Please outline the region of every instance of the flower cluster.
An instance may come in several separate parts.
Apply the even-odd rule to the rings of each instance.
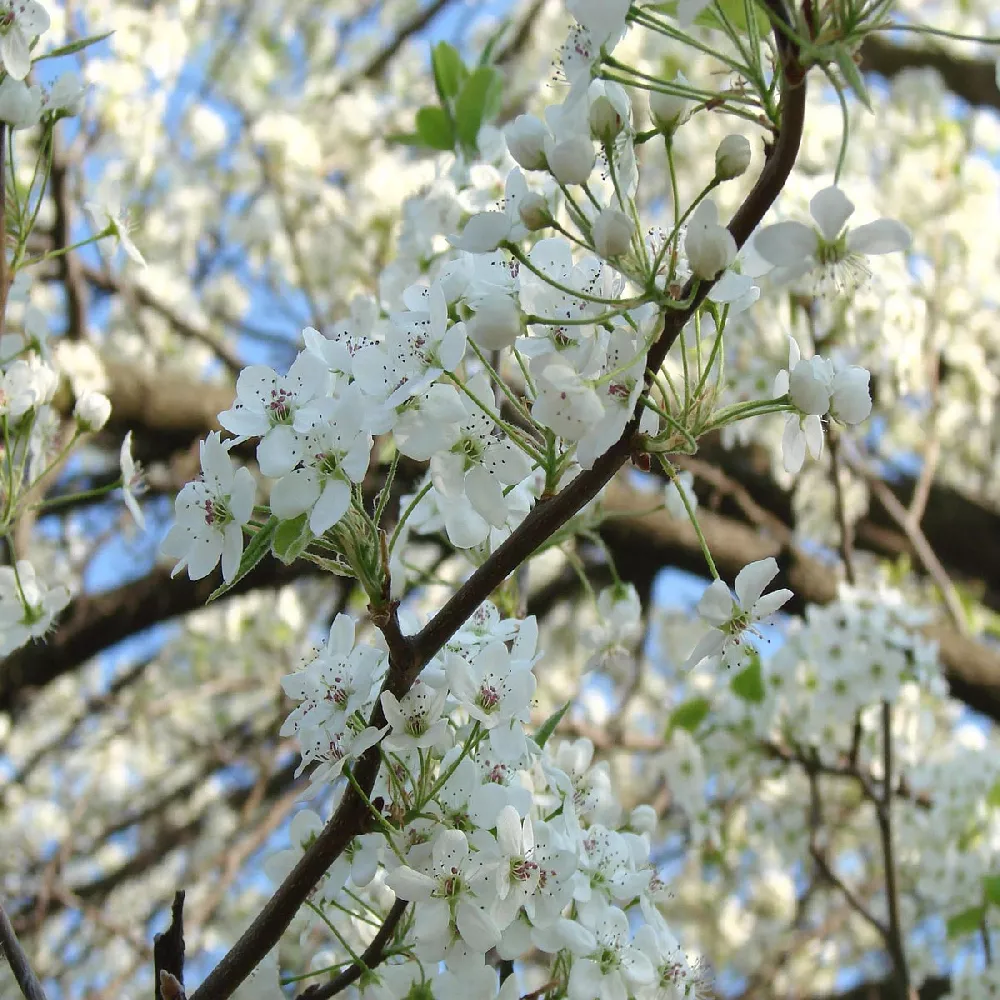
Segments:
[[[581,1000],[624,994],[651,1000],[668,987],[679,997],[694,997],[700,978],[656,908],[665,889],[650,860],[650,841],[657,815],[647,806],[625,815],[614,795],[605,765],[593,765],[590,741],[556,742],[548,725],[535,740],[526,733],[535,685],[537,628],[534,619],[502,619],[492,605],[485,605],[426,668],[424,676],[400,699],[385,691],[380,696],[386,724],[380,731],[365,725],[387,666],[383,648],[357,641],[355,621],[338,614],[325,647],[304,668],[283,679],[285,691],[299,702],[282,731],[299,733],[303,766],[317,765],[312,782],[329,781],[378,740],[384,766],[370,798],[379,815],[378,830],[359,838],[324,878],[313,898],[318,904],[362,920],[359,902],[384,913],[394,897],[414,904],[396,952],[365,982],[364,997],[396,997],[413,982],[432,979],[435,996],[465,995],[490,1000],[499,995],[496,973],[484,960],[491,949],[510,962],[536,950],[547,955],[553,978],[565,977],[569,996]],[[307,811],[296,817],[291,840],[301,851],[322,826],[319,817]],[[271,874],[280,878],[299,855],[295,847],[270,862]],[[331,952],[341,959],[342,950],[331,942]]]

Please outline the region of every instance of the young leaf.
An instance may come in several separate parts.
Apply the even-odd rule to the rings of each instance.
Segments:
[[[567,701],[562,707],[549,716],[536,733],[535,737],[535,741],[541,749],[551,736],[562,719],[570,707],[571,702]]]
[[[270,549],[272,540],[279,522],[277,517],[272,515],[269,519],[253,536],[244,549],[239,567],[235,576],[230,582],[224,583],[214,590],[206,603],[210,603],[233,587],[257,565]]]
[[[272,548],[274,555],[282,562],[287,565],[295,561],[306,549],[313,536],[307,525],[308,514],[304,513],[295,518],[280,522],[274,533]]]
[[[34,59],[35,63],[48,59],[56,58],[74,54],[88,47],[98,43],[110,37],[114,32],[110,31],[78,40],[45,53]]]
[[[698,697],[683,702],[676,707],[671,714],[668,725],[668,733],[677,727],[693,733],[710,712],[711,704],[706,698]]]
[[[734,676],[730,683],[731,691],[745,701],[757,704],[763,701],[765,696],[765,689],[760,659],[754,656],[752,663],[742,671]]]
[[[853,55],[845,45],[837,45],[834,50],[837,64],[848,86],[869,112],[873,111],[865,82],[858,66],[854,60]]]
[[[442,108],[434,106],[425,106],[418,110],[416,117],[416,129],[417,133],[424,144],[434,149],[444,151],[452,150],[455,144],[454,131],[448,115]]]
[[[474,149],[481,125],[493,115],[498,108],[502,90],[502,78],[499,72],[491,67],[483,66],[476,69],[465,83],[456,101],[455,110],[456,129],[459,140],[465,148]]]
[[[978,931],[985,917],[985,904],[981,904],[959,912],[946,920],[946,935],[949,940]]]
[[[457,96],[469,74],[457,50],[447,42],[441,41],[434,48],[432,52],[432,66],[435,83],[442,104],[447,100]]]

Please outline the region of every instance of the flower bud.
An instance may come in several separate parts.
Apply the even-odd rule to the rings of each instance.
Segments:
[[[746,137],[740,134],[732,134],[725,137],[717,148],[716,157],[716,178],[724,182],[738,177],[745,173],[751,161],[752,153],[749,141]]]
[[[552,217],[548,203],[544,196],[536,192],[530,192],[521,199],[518,207],[518,211],[521,222],[529,231],[536,231],[544,228],[551,223]]]
[[[86,432],[97,432],[107,423],[111,413],[111,403],[107,396],[99,392],[93,391],[86,391],[77,399],[74,410],[74,415],[79,428]]]
[[[863,422],[871,414],[872,404],[870,393],[870,372],[859,366],[848,366],[835,374],[832,384],[832,396],[830,408],[830,415],[845,423],[853,425]]]
[[[689,222],[684,245],[690,267],[694,275],[701,279],[712,280],[735,259],[737,251],[735,240],[727,228],[718,224],[716,207],[712,201],[706,199],[696,209]]]
[[[652,118],[657,127],[664,132],[672,132],[683,122],[689,103],[688,99],[681,96],[655,91],[651,91],[649,95],[649,105]]]
[[[634,230],[633,223],[625,213],[613,208],[606,208],[600,212],[592,226],[592,233],[595,249],[602,258],[609,259],[620,256],[629,251]]]
[[[491,293],[478,298],[470,303],[475,313],[467,323],[468,335],[477,346],[488,351],[497,350],[514,345],[515,338],[521,333],[521,316],[517,305],[510,296],[500,293]]]
[[[612,103],[607,96],[601,95],[591,105],[589,115],[589,122],[591,133],[594,139],[604,144],[613,143],[624,127],[622,116]]]
[[[521,167],[527,170],[541,170],[546,168],[545,143],[549,133],[544,123],[535,116],[522,114],[504,129],[504,134],[510,154]]]
[[[789,395],[793,404],[804,414],[824,416],[830,408],[831,382],[830,366],[828,362],[817,356],[812,358],[800,360],[789,373]]]
[[[565,185],[582,184],[588,180],[596,161],[596,156],[592,141],[588,136],[573,136],[557,143],[554,139],[547,140],[545,150],[549,170],[558,182]]]

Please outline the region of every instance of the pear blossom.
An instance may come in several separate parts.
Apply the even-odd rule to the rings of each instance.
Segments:
[[[31,43],[50,27],[50,18],[43,6],[35,0],[4,0],[0,5],[0,60],[9,77],[16,81],[24,80],[31,67]]]
[[[793,595],[792,591],[783,588],[765,596],[764,589],[778,573],[777,562],[772,556],[749,564],[740,571],[735,581],[736,599],[732,597],[728,587],[722,580],[716,579],[706,590],[698,604],[698,613],[713,627],[699,641],[685,663],[686,668],[694,667],[707,658],[713,664],[723,663],[728,667],[740,667],[747,658],[745,634],[754,632],[753,626],[769,617],[783,606]]]
[[[362,481],[368,468],[373,437],[363,429],[366,411],[360,390],[352,385],[338,398],[321,398],[310,410],[310,417],[314,422],[305,434],[301,450],[303,455],[300,464],[277,481],[271,491],[271,510],[278,518],[289,519],[309,511],[309,529],[315,535],[321,535],[341,520],[351,504],[352,485]]]
[[[649,91],[648,98],[651,117],[660,130],[668,133],[674,131],[685,119],[691,102],[689,98],[659,90]],[[690,82],[679,72],[673,82],[677,87],[691,87]]]
[[[0,656],[6,656],[32,639],[44,636],[52,626],[55,618],[70,602],[70,591],[63,585],[49,586],[37,576],[34,566],[28,560],[18,560],[14,566],[0,566]]]
[[[34,127],[40,121],[43,109],[43,96],[41,88],[37,85],[29,86],[22,81],[8,75],[0,84],[0,121],[4,121],[16,130]]]
[[[85,208],[102,234],[112,235],[116,240],[118,247],[125,251],[126,256],[139,266],[145,268],[146,261],[130,236],[133,226],[128,220],[122,207],[118,189],[114,187],[107,191],[103,202],[85,202]]]
[[[620,908],[607,906],[582,916],[577,928],[584,934],[571,933],[569,926],[565,929],[571,950],[579,956],[571,967],[568,986],[568,997],[572,1000],[621,1000],[633,994],[636,988],[652,983],[654,976],[654,969],[648,957],[630,942],[628,917]]]
[[[178,494],[175,503],[176,521],[163,540],[161,552],[178,560],[172,575],[187,567],[190,579],[197,580],[207,576],[222,558],[223,579],[230,583],[238,570],[243,549],[243,527],[252,516],[256,482],[249,470],[243,467],[234,470],[227,446],[223,444],[218,432],[212,432],[200,445],[202,478],[186,485]]]
[[[814,225],[793,221],[780,222],[760,230],[754,240],[758,253],[781,270],[776,276],[785,281],[796,280],[814,269],[820,270],[815,284],[818,293],[851,293],[870,276],[866,256],[907,250],[912,242],[909,230],[897,221],[883,218],[853,229],[845,225],[856,207],[836,185],[818,191],[809,202]]]
[[[419,679],[400,700],[388,690],[381,693],[381,704],[391,731],[383,742],[385,749],[396,752],[405,750],[426,749],[441,745],[448,732],[448,722],[442,715],[448,693],[446,687],[436,691]]]
[[[145,490],[143,469],[141,465],[135,461],[132,455],[132,434],[131,430],[126,433],[121,445],[119,458],[124,502],[139,529],[143,531],[145,526],[143,513],[137,499]]]
[[[485,889],[486,876],[481,867],[470,855],[468,840],[462,831],[442,829],[434,840],[429,871],[423,872],[404,865],[386,874],[386,883],[400,898],[414,902],[414,932],[417,942],[440,956],[458,937],[473,951],[482,954],[500,942],[500,931],[495,922],[478,902],[479,893]]]
[[[283,376],[266,366],[252,365],[244,369],[237,380],[237,398],[229,409],[219,414],[219,423],[236,436],[236,443],[258,437],[257,458],[262,474],[274,477],[283,476],[294,468],[304,454],[305,436],[294,426],[300,409],[324,392],[328,387],[330,375],[307,352],[301,352]]]

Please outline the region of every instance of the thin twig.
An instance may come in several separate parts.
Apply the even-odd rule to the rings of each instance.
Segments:
[[[856,577],[853,548],[853,530],[847,518],[843,484],[841,475],[842,469],[839,434],[832,426],[829,435],[829,447],[831,458],[831,475],[834,491],[836,516],[840,534],[840,549],[847,582],[852,586],[856,585]]]
[[[408,901],[397,899],[379,930],[362,955],[360,962],[356,962],[336,976],[331,982],[321,986],[318,984],[311,986],[296,998],[296,1000],[328,1000],[359,979],[365,970],[370,970],[381,962],[384,950],[391,938],[408,905]]]
[[[909,973],[899,911],[897,876],[894,854],[892,819],[893,756],[892,751],[892,712],[890,703],[884,700],[882,709],[883,766],[884,770],[882,796],[876,809],[883,854],[889,920],[887,942],[895,971],[899,1000],[909,1000]]]
[[[0,947],[7,961],[25,1000],[46,1000],[46,996],[36,975],[32,969],[25,953],[19,942],[4,908],[0,904]]]

